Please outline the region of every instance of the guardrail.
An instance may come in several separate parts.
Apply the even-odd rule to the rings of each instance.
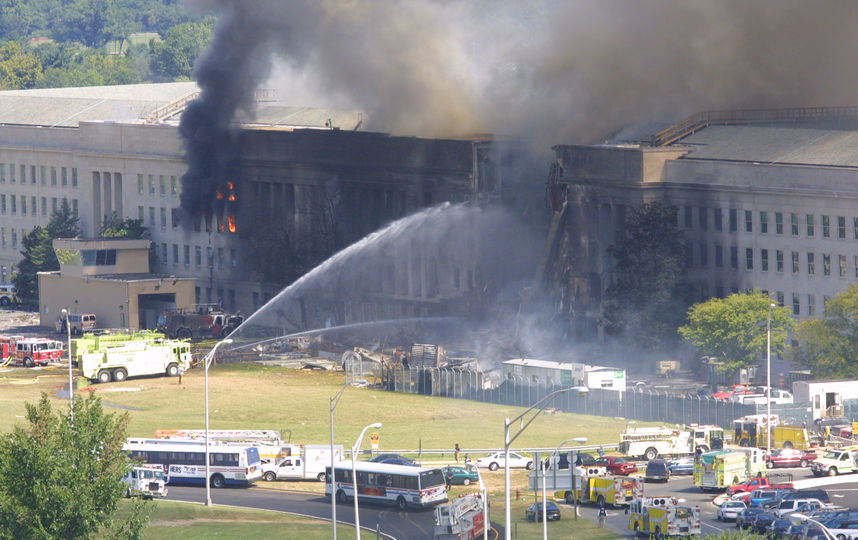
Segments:
[[[449,455],[452,459],[455,455],[455,449],[390,449],[378,450],[362,449],[357,454],[362,456],[384,454],[399,454],[405,456],[414,456],[421,457],[429,455],[443,457]],[[563,453],[575,450],[583,452],[597,452],[600,447],[605,451],[618,449],[619,444],[605,444],[603,445],[594,445],[567,447],[563,447],[558,450]],[[463,460],[465,455],[474,458],[499,452],[503,452],[504,448],[460,448],[460,455]],[[537,452],[548,454],[552,453],[558,448],[534,447],[532,448],[511,448],[510,451],[522,454],[532,454]],[[343,453],[350,458],[352,449],[345,448]]]

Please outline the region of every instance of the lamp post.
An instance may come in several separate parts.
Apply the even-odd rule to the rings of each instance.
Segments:
[[[547,540],[547,502],[546,485],[545,464],[545,460],[541,460],[542,476],[542,505],[543,539]],[[559,450],[565,443],[573,441],[580,444],[587,442],[587,437],[578,437],[576,438],[569,438],[560,443],[556,448],[549,456],[549,460],[560,451]],[[570,469],[573,473],[573,479],[574,477],[574,464],[570,462],[569,465]]]
[[[360,449],[361,443],[366,431],[371,428],[376,429],[383,427],[381,423],[375,423],[364,427],[352,449],[351,459],[352,463],[352,469],[353,493],[355,516],[356,539],[360,540],[360,525],[359,516],[358,495],[358,491],[355,462],[357,453]]]
[[[771,318],[772,310],[775,306],[775,304],[770,302],[767,314],[767,350],[766,354],[767,362],[767,379],[766,402],[767,406],[766,421],[766,427],[767,455],[771,457]]]
[[[349,383],[345,383],[339,391],[335,395],[330,398],[330,459],[331,463],[330,474],[331,491],[332,539],[337,540],[336,495],[334,439],[334,411],[342,394],[347,387]]]
[[[810,522],[820,527],[827,540],[836,540],[835,535],[822,523],[806,515],[799,512],[795,512],[788,515],[792,524],[798,526],[805,522]]]
[[[224,343],[228,344],[234,341],[228,338],[215,344],[214,346],[204,359],[205,399],[205,475],[206,497],[206,506],[212,506],[210,487],[210,459],[209,436],[209,396],[208,373],[209,366],[213,358],[218,347]]]
[[[558,390],[551,393],[539,400],[521,414],[513,419],[506,418],[504,428],[504,448],[505,490],[505,540],[511,540],[511,521],[510,498],[510,476],[509,459],[510,445],[536,418],[538,414],[546,407],[550,399],[561,393],[572,391],[576,391],[580,393],[585,393],[589,390],[585,387],[571,387]],[[517,432],[511,436],[510,431],[511,422],[520,421],[520,426]],[[533,411],[535,411],[532,417],[525,422],[524,417]]]
[[[71,328],[69,318],[69,312],[67,308],[64,308],[60,311],[65,318],[67,333],[68,360],[69,388],[70,414],[70,420],[73,425],[73,383],[72,360],[71,337]]]
[[[484,483],[478,466],[472,465],[477,474],[482,497],[483,515],[484,520],[483,531],[483,540],[488,540],[488,529],[490,525],[490,521],[488,511],[487,490]]]

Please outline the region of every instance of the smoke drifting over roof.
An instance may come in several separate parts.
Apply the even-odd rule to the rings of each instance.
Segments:
[[[409,135],[446,136],[482,132],[531,136],[539,149],[562,143],[593,142],[633,121],[673,121],[703,109],[854,104],[858,85],[852,21],[857,17],[854,0],[810,2],[803,0],[651,0],[646,2],[601,0],[548,0],[524,2],[513,0],[375,0],[371,2],[336,0],[195,0],[191,5],[220,14],[214,42],[196,67],[197,79],[211,96],[207,106],[222,107],[218,119],[227,120],[251,97],[252,88],[267,79],[270,55],[278,57],[282,99],[316,96],[308,105],[359,108],[369,113],[370,129]]]

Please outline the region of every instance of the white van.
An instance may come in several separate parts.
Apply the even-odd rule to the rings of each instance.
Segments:
[[[91,331],[95,329],[97,325],[96,323],[97,319],[95,314],[68,314],[67,317],[62,315],[58,317],[55,326],[58,333],[64,334],[68,332],[66,325],[67,319],[70,326],[72,335],[81,335],[85,332]]]

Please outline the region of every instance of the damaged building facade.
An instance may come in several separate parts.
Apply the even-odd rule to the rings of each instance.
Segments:
[[[450,140],[403,137],[360,131],[364,119],[361,113],[288,107],[267,96],[260,97],[255,119],[236,130],[241,153],[235,190],[220,195],[228,198],[218,216],[204,215],[192,220],[181,209],[182,175],[188,170],[177,129],[180,112],[199,93],[193,82],[161,84],[0,92],[0,238],[0,281],[8,282],[20,257],[22,237],[38,225],[44,226],[65,199],[80,219],[83,237],[96,238],[106,217],[141,219],[149,232],[155,257],[153,273],[194,278],[196,303],[220,303],[230,310],[251,314],[285,285],[332,254],[387,223],[443,201],[459,202],[499,196],[506,187],[497,156],[499,144],[489,138]],[[462,260],[455,282],[432,270],[431,261],[399,253],[396,260],[407,261],[381,293],[390,301],[377,308],[399,314],[425,313],[444,299],[457,297],[478,286],[478,270]],[[275,255],[292,275],[265,275],[270,268],[256,259],[262,254]],[[266,236],[275,232],[281,242],[266,250]]]
[[[716,112],[701,113],[681,123],[641,138],[598,145],[563,145],[555,147],[554,181],[555,199],[548,265],[544,277],[558,317],[566,322],[570,334],[587,339],[604,338],[602,321],[606,290],[614,279],[613,259],[608,252],[630,209],[650,201],[662,201],[677,208],[677,225],[684,234],[688,274],[693,284],[694,302],[757,288],[765,292],[778,304],[789,307],[796,318],[817,317],[823,313],[825,301],[858,281],[858,128],[858,108],[811,108],[805,109]]]

